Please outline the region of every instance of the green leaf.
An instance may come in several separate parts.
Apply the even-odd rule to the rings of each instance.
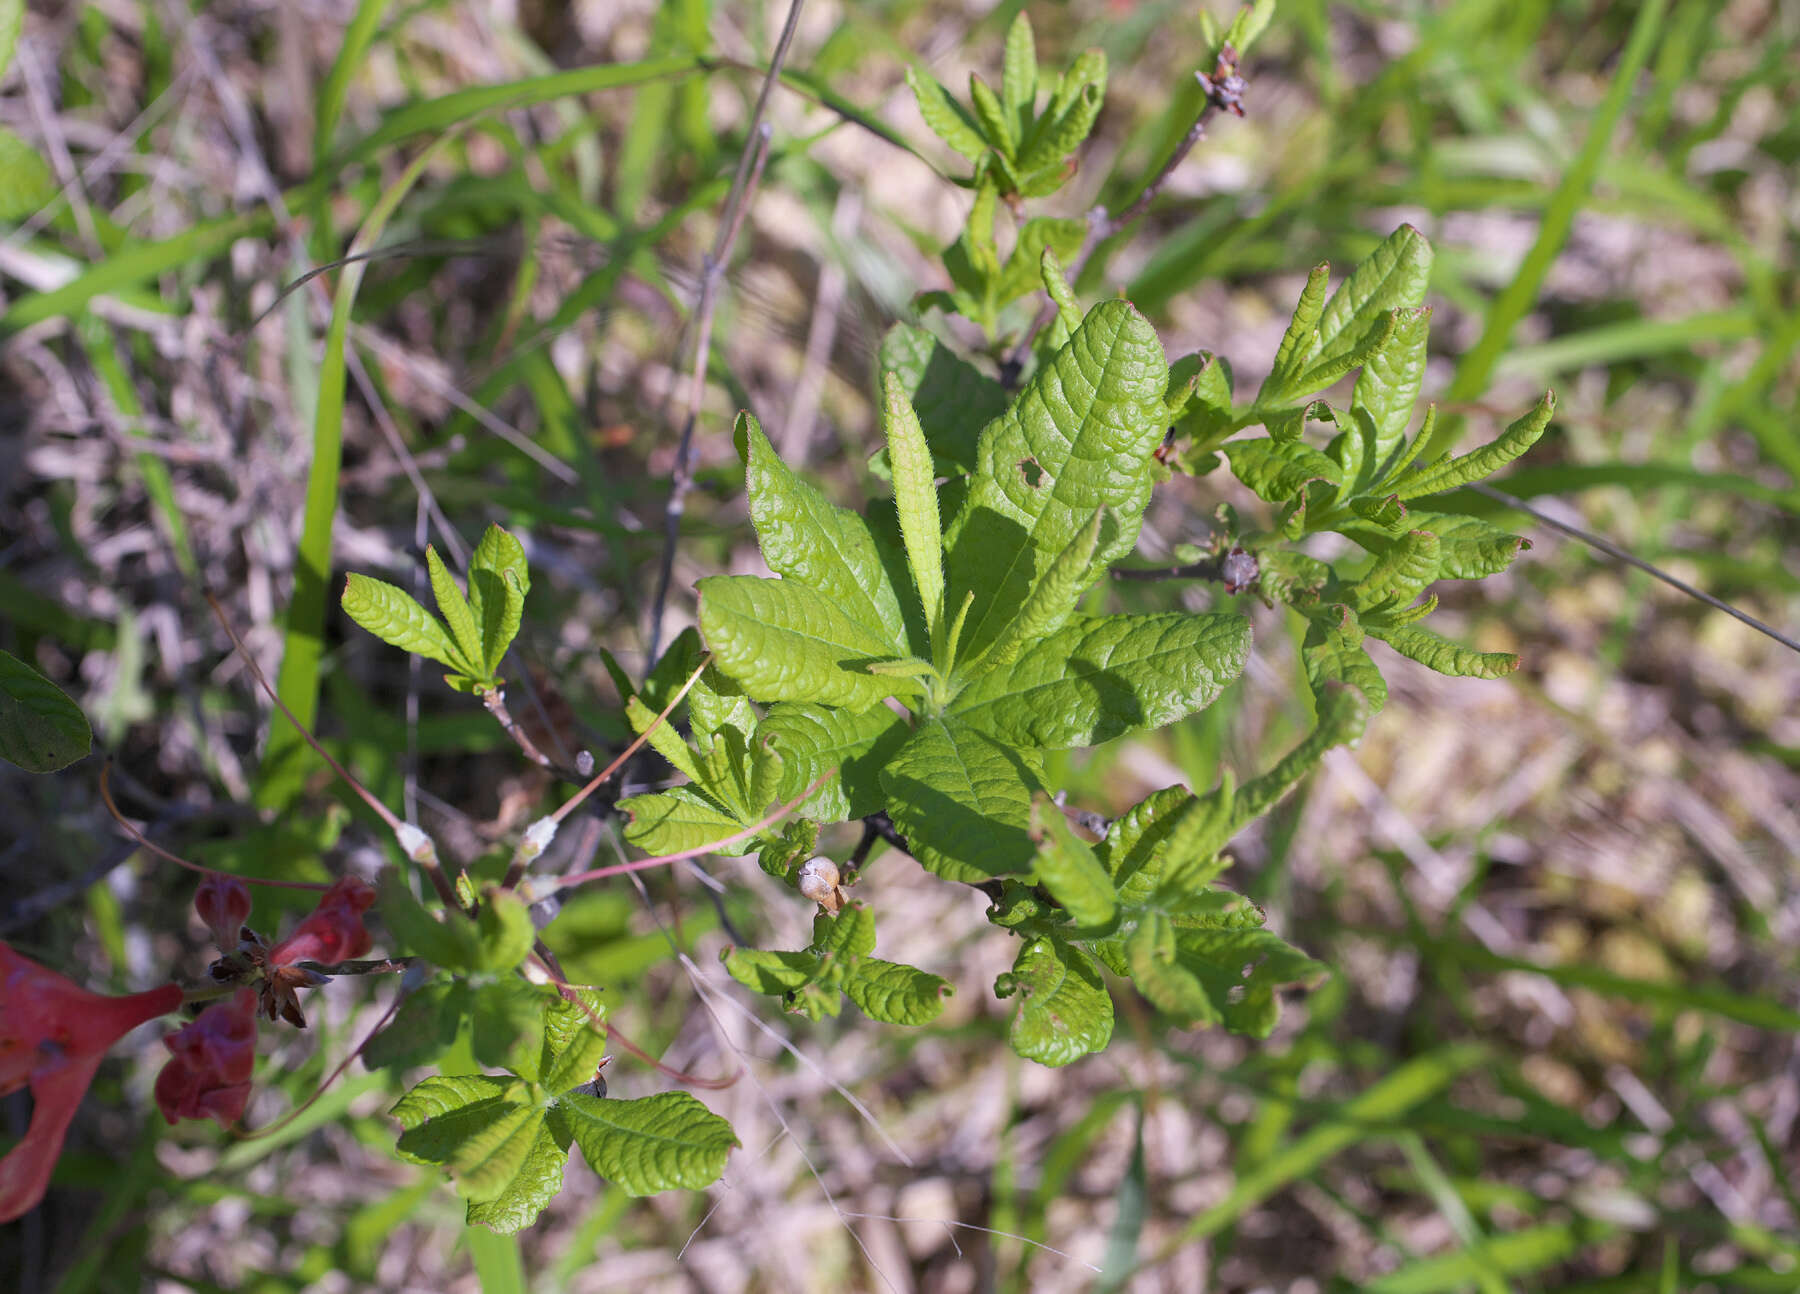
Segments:
[[[1044,791],[1033,795],[1030,831],[1038,850],[1033,866],[1039,882],[1081,927],[1096,928],[1112,922],[1118,908],[1111,878],[1098,860],[1092,847],[1075,835],[1063,813]]]
[[[0,221],[9,225],[27,219],[56,198],[58,188],[54,175],[46,161],[31,145],[10,130],[0,128]],[[9,17],[13,24],[10,36],[16,37],[20,10],[6,12],[17,0],[0,0],[0,71],[4,71],[4,62],[11,52],[8,28]]]
[[[559,995],[546,1000],[543,1017],[543,1040],[538,1066],[539,1082],[552,1093],[565,1092],[592,1079],[606,1046],[605,1011],[598,989],[574,989],[580,1003],[570,1001]]]
[[[420,957],[430,963],[447,969],[467,972],[474,968],[476,954],[472,925],[457,915],[445,919],[442,913],[426,910],[413,894],[404,875],[396,870],[388,870],[381,878],[379,912],[400,952]]]
[[[932,457],[917,415],[906,398],[904,388],[897,375],[890,373],[884,379],[883,425],[893,477],[896,507],[907,559],[925,615],[934,658],[941,658],[945,614],[941,529]]]
[[[647,736],[648,745],[678,771],[697,783],[703,778],[693,750],[673,725],[672,718],[657,722],[659,712],[652,710],[636,696],[627,696],[624,713],[636,734]]]
[[[815,979],[818,968],[818,956],[805,950],[769,950],[726,948],[721,955],[722,963],[732,977],[754,992],[774,996],[783,996],[810,983]]]
[[[1302,661],[1316,698],[1322,696],[1328,683],[1341,683],[1354,688],[1363,694],[1372,710],[1381,710],[1388,696],[1385,680],[1363,646],[1364,631],[1354,612],[1345,604],[1334,604],[1311,617],[1302,646]]]
[[[869,674],[867,665],[892,658],[898,653],[878,632],[846,614],[838,600],[794,579],[774,580],[745,576],[714,576],[698,581],[700,628],[719,668],[749,693],[765,701],[805,701],[863,710],[891,695],[907,696],[920,690],[913,680]]]
[[[1230,441],[1223,448],[1230,461],[1233,475],[1261,499],[1274,503],[1284,502],[1302,493],[1315,481],[1335,486],[1342,483],[1344,473],[1338,464],[1321,452],[1297,440],[1276,440],[1269,437]]]
[[[1321,262],[1311,270],[1301,296],[1278,348],[1269,376],[1261,386],[1255,403],[1259,406],[1270,406],[1282,403],[1318,348],[1318,326],[1324,310],[1329,276],[1329,265]]]
[[[1355,349],[1319,357],[1291,382],[1290,396],[1305,396],[1324,390],[1355,369],[1371,362],[1384,352],[1395,334],[1398,325],[1397,312],[1389,311],[1381,316],[1376,327],[1369,330]]]
[[[1438,493],[1484,478],[1526,452],[1544,433],[1554,412],[1556,403],[1554,392],[1547,391],[1534,409],[1507,427],[1497,439],[1459,458],[1441,460],[1393,483],[1402,501]]]
[[[624,829],[625,838],[635,846],[655,855],[677,853],[733,836],[748,825],[713,802],[696,788],[683,786],[659,793],[627,797],[619,801],[617,808],[631,816]],[[731,857],[746,854],[760,847],[752,838],[718,850]]]
[[[471,557],[469,569],[469,605],[482,642],[484,672],[491,677],[498,671],[501,661],[520,628],[524,602],[529,589],[529,571],[523,547],[516,538],[497,525],[490,525]]]
[[[1267,930],[1190,927],[1175,930],[1176,954],[1179,964],[1201,984],[1231,1031],[1266,1038],[1279,1020],[1280,1006],[1275,991],[1293,984],[1312,988],[1330,973],[1326,966],[1310,958]]]
[[[953,987],[942,978],[913,967],[866,957],[858,963],[845,983],[844,990],[856,1006],[869,1018],[880,1022],[915,1027],[930,1023],[941,1014],[945,1000],[953,994]]]
[[[673,1189],[701,1190],[719,1179],[731,1149],[739,1144],[729,1124],[685,1092],[666,1092],[635,1100],[607,1099],[579,1092],[562,1096],[558,1107],[593,1170],[629,1195],[639,1197]]]
[[[1019,1055],[1048,1066],[1060,1068],[1090,1053],[1103,1050],[1110,1038],[1113,1024],[1113,1004],[1091,959],[1083,952],[1059,940],[1046,936],[1029,941],[1021,950],[1012,971],[1000,976],[994,986],[998,998],[1018,997],[1018,1004],[1009,1027],[1008,1042]]]
[[[975,610],[966,629],[962,651],[979,651],[1014,617],[1049,564],[1090,521],[1096,509],[1107,509],[1116,527],[1102,537],[1095,561],[1108,566],[1133,548],[1150,493],[1152,456],[1168,426],[1163,403],[1169,375],[1154,328],[1126,302],[1109,300],[1096,306],[1054,358],[1037,372],[1001,418],[982,433],[968,496],[947,530],[949,606],[959,605],[967,591],[976,594]]]
[[[954,100],[943,86],[928,74],[909,66],[906,71],[906,79],[916,98],[921,115],[928,127],[955,151],[972,162],[980,161],[989,147],[966,110]]]
[[[1400,538],[1378,555],[1370,569],[1352,590],[1358,612],[1366,617],[1372,613],[1395,611],[1410,604],[1437,576],[1440,564],[1440,545],[1436,534],[1415,529]]]
[[[755,731],[760,719],[749,699],[738,685],[709,664],[688,692],[687,699],[691,730],[696,748],[703,752],[712,750],[718,738],[729,729],[746,739]]]
[[[1434,533],[1439,541],[1439,578],[1458,579],[1479,579],[1506,570],[1520,552],[1531,547],[1530,540],[1507,532],[1480,517],[1413,511],[1408,519],[1412,527]]]
[[[435,661],[458,673],[469,673],[469,663],[463,660],[440,622],[403,589],[370,577],[353,573],[348,578],[341,605],[354,622],[387,644]]]
[[[897,375],[917,415],[933,454],[936,473],[941,476],[956,476],[974,470],[977,439],[983,427],[1006,410],[1006,393],[997,381],[988,377],[926,330],[898,322],[883,337],[877,362],[884,379],[889,372]]]
[[[1005,107],[1012,114],[1016,130],[1022,135],[1031,119],[1037,93],[1038,68],[1033,31],[1025,13],[1021,10],[1014,18],[1008,29],[1004,47],[1001,97]]]
[[[1015,155],[1018,143],[1018,130],[994,92],[980,76],[972,73],[969,82],[970,100],[975,122],[988,144],[1004,159],[1010,159]]]
[[[371,1039],[361,1050],[361,1062],[367,1070],[408,1068],[432,1062],[453,1042],[467,1007],[466,990],[445,979],[421,987],[404,1000],[390,1023]]]
[[[1517,669],[1520,659],[1512,653],[1485,653],[1466,648],[1425,629],[1414,626],[1381,627],[1369,625],[1368,632],[1386,642],[1396,651],[1442,674],[1490,679],[1499,678]]]
[[[1206,707],[1242,669],[1250,651],[1249,621],[1236,614],[1191,615],[1167,613],[1135,616],[1079,617],[1027,649],[1011,667],[981,677],[961,692],[950,707],[950,716],[1009,745],[1054,749],[1095,745],[1134,730],[1162,727]]]
[[[487,973],[507,972],[517,968],[534,946],[536,935],[527,904],[516,893],[489,886],[475,923],[477,952],[473,969]]]
[[[1117,818],[1096,849],[1096,856],[1111,878],[1121,902],[1133,905],[1144,903],[1152,893],[1161,870],[1164,848],[1175,825],[1191,810],[1196,798],[1184,786],[1176,785],[1153,792]]]
[[[425,1079],[400,1099],[391,1112],[406,1129],[396,1145],[402,1154],[416,1161],[448,1166],[461,1194],[474,1201],[490,1200],[502,1193],[526,1165],[538,1137],[544,1130],[544,1109],[528,1099],[529,1088],[518,1080],[471,1076],[442,1076]]]
[[[546,991],[517,978],[503,978],[473,989],[470,1008],[472,1052],[476,1060],[484,1066],[507,1069],[530,1081],[540,1077],[541,1040]]]
[[[907,841],[910,853],[928,870],[953,881],[978,882],[997,876],[1029,873],[1036,852],[1028,833],[1031,794],[1039,785],[1039,775],[1020,753],[963,724],[939,719],[923,720],[881,773],[891,819]]]
[[[1345,477],[1354,489],[1366,489],[1392,469],[1404,447],[1413,408],[1423,388],[1431,311],[1428,306],[1394,311],[1395,325],[1384,346],[1364,363],[1353,392],[1346,441]]]
[[[20,659],[0,649],[0,758],[32,773],[49,773],[85,757],[91,747],[91,730],[80,708],[58,686]]]
[[[1018,168],[1026,179],[1024,196],[1043,196],[1061,187],[1069,172],[1065,162],[1087,138],[1099,114],[1104,98],[1104,90],[1096,85],[1083,88],[1069,105],[1059,113],[1047,113],[1040,119],[1018,158]]]
[[[1148,1000],[1185,1026],[1219,1023],[1221,1016],[1198,979],[1178,961],[1175,929],[1169,917],[1163,911],[1153,910],[1146,913],[1126,941],[1127,961],[1133,981]]]
[[[1104,50],[1091,48],[1079,54],[1062,76],[1045,116],[1061,116],[1090,86],[1103,98],[1108,78],[1108,61]]]
[[[882,703],[859,712],[801,703],[783,703],[770,707],[758,730],[758,738],[782,756],[782,777],[775,797],[785,804],[834,767],[838,773],[797,810],[824,823],[842,821],[878,812],[884,804],[879,771],[910,734],[904,720]]]
[[[490,1199],[468,1202],[465,1220],[470,1224],[481,1224],[502,1235],[515,1234],[532,1224],[562,1189],[570,1139],[564,1121],[556,1111],[551,1111],[511,1180]]]
[[[867,522],[855,513],[831,504],[817,489],[794,474],[779,457],[754,418],[743,413],[736,427],[746,446],[746,491],[765,562],[773,572],[823,594],[842,618],[859,625],[879,646],[872,656],[911,655],[899,597],[890,580]],[[842,704],[822,695],[776,696],[752,689],[761,700],[792,699]]]
[[[994,669],[1011,665],[1028,646],[1062,628],[1095,578],[1093,561],[1105,515],[1097,510],[1087,526],[1073,537],[1066,548],[1051,561],[1040,581],[1035,585],[1015,616],[974,660],[958,665],[954,673],[960,682],[970,681]]]
[[[809,949],[829,968],[834,963],[846,965],[873,952],[876,938],[874,918],[865,904],[853,901],[836,916],[820,911],[814,919],[812,940]]]
[[[1413,226],[1403,224],[1356,267],[1325,306],[1318,319],[1319,345],[1311,360],[1315,366],[1362,349],[1369,340],[1387,327],[1389,311],[1422,306],[1430,275],[1433,253],[1427,240]]]
[[[1048,250],[1061,262],[1069,261],[1080,249],[1086,236],[1086,222],[1078,219],[1035,218],[1026,222],[1020,232],[1015,246],[994,286],[994,305],[1003,306],[1043,286],[1043,254]]]
[[[459,671],[476,679],[486,678],[487,674],[483,667],[484,654],[475,620],[468,603],[434,547],[428,545],[426,551],[428,573],[439,612],[447,626],[457,657],[464,662]]]

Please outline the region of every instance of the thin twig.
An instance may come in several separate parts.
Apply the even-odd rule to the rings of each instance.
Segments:
[[[670,496],[665,515],[664,538],[647,636],[649,661],[655,661],[661,645],[662,625],[673,569],[675,550],[686,495],[692,484],[693,434],[704,397],[713,323],[721,282],[744,217],[767,159],[773,129],[762,119],[792,42],[804,0],[793,0],[751,115],[746,139],[713,248],[704,259],[694,322],[694,340],[687,405],[672,475]]]
[[[1141,218],[1194,147],[1205,137],[1207,124],[1216,111],[1225,110],[1243,117],[1242,97],[1247,84],[1237,71],[1237,51],[1229,44],[1223,44],[1218,54],[1212,76],[1194,73],[1207,97],[1192,125],[1161,168],[1127,208],[1115,216],[1099,205],[1089,211],[1084,242],[1066,269],[1068,279],[1073,284],[1099,246]],[[1001,381],[1009,388],[1016,385],[1036,336],[1055,317],[1056,305],[1046,301],[1001,367]]]
[[[1639,570],[1693,598],[1740,621],[1793,651],[1800,653],[1800,642],[1730,604],[1684,581],[1597,535],[1556,519],[1513,495],[1479,482],[1466,484],[1466,488],[1531,517],[1540,523],[1576,539],[1592,548]]]

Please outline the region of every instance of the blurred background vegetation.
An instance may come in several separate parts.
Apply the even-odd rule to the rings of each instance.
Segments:
[[[673,1067],[742,1078],[704,1097],[744,1142],[718,1189],[631,1202],[578,1166],[544,1221],[514,1242],[469,1231],[439,1175],[394,1160],[389,1081],[356,1068],[278,1136],[242,1141],[162,1125],[146,1098],[157,1041],[104,1071],[44,1209],[0,1233],[0,1284],[36,1290],[846,1290],[1713,1291],[1799,1289],[1800,659],[1767,638],[1515,513],[1536,546],[1509,573],[1447,597],[1464,640],[1525,658],[1507,682],[1450,681],[1383,654],[1394,697],[1369,734],[1236,845],[1231,874],[1285,937],[1338,968],[1265,1043],[1163,1028],[1127,988],[1113,1049],[1062,1072],[1013,1057],[988,987],[1013,954],[974,894],[877,855],[862,891],[881,908],[884,951],[960,986],[941,1024],[920,1032],[787,1018],[730,986],[715,957],[728,939],[791,947],[809,911],[747,862],[711,861],[583,896],[554,927],[570,975],[604,985],[616,1022]],[[252,874],[319,877],[386,857],[365,813],[322,777],[256,803],[267,712],[202,601],[213,591],[273,675],[288,604],[325,563],[410,583],[421,547],[499,521],[527,536],[535,576],[523,642],[540,686],[597,752],[625,731],[597,647],[639,670],[679,416],[680,336],[785,4],[704,0],[302,1],[76,0],[29,7],[0,105],[0,646],[35,662],[83,702],[128,812],[189,857]],[[1207,347],[1249,373],[1267,364],[1309,266],[1351,263],[1404,220],[1436,245],[1431,395],[1472,425],[1494,426],[1553,384],[1561,401],[1553,431],[1499,485],[1781,626],[1800,625],[1800,8],[1774,0],[1454,0],[1444,3],[1285,1],[1249,61],[1245,119],[1219,119],[1139,227],[1103,248],[1082,279],[1089,299],[1121,290],[1158,321],[1171,356]],[[917,291],[945,284],[938,258],[969,200],[902,83],[914,59],[951,86],[995,69],[1016,2],[809,0],[771,116],[775,142],[724,289],[675,583],[678,624],[698,574],[756,567],[728,418],[740,406],[845,501],[870,491],[872,349]],[[206,964],[187,879],[123,842],[98,805],[94,760],[53,778],[0,775],[0,937],[95,986],[121,990]],[[321,734],[370,785],[478,871],[554,791],[480,711],[330,609],[316,666]],[[1199,109],[1197,0],[1074,0],[1029,9],[1047,61],[1096,45],[1112,62],[1107,104],[1060,215],[1134,194]],[[1258,610],[1253,665],[1210,711],[1167,733],[1064,762],[1072,804],[1112,813],[1160,785],[1249,771],[1308,722],[1290,625]],[[264,1060],[253,1126],[304,1100],[380,1009],[341,988]],[[1159,491],[1142,551],[1204,540],[1219,502],[1260,507],[1203,479]],[[303,530],[309,464],[342,443],[334,512]],[[367,222],[360,294],[333,315],[342,255]],[[638,1096],[669,1081],[627,1058],[612,1068],[615,1093]],[[0,1139],[24,1128],[23,1093],[0,1110]],[[259,929],[294,919],[259,893]],[[600,818],[577,848],[618,848]]]

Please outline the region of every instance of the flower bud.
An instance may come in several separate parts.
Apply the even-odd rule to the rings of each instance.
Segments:
[[[376,892],[367,882],[355,877],[345,877],[336,882],[324,894],[314,912],[304,919],[289,936],[268,951],[267,961],[270,966],[279,967],[301,961],[312,961],[331,964],[363,956],[371,948],[372,938],[363,924],[362,915],[375,901]]]
[[[213,940],[222,953],[229,953],[238,946],[241,930],[251,910],[251,897],[246,883],[235,877],[209,873],[201,882],[195,895],[195,910],[212,933]]]

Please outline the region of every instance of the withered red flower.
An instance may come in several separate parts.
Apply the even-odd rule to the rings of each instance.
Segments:
[[[91,993],[0,943],[0,1096],[29,1085],[35,1106],[25,1137],[0,1160],[0,1223],[16,1219],[36,1206],[44,1194],[73,1117],[105,1054],[112,1044],[136,1026],[179,1007],[184,997],[180,985],[170,984],[141,993],[116,997]]]
[[[221,1127],[228,1127],[242,1117],[249,1094],[255,1056],[257,993],[249,988],[239,990],[230,1001],[210,1006],[195,1019],[163,1039],[172,1056],[157,1077],[154,1092],[159,1109],[171,1125],[182,1119],[216,1118]]]
[[[362,915],[375,902],[376,892],[367,882],[355,877],[345,877],[334,883],[323,895],[314,912],[304,919],[288,937],[267,951],[267,961],[270,966],[279,967],[302,961],[330,964],[363,956],[371,947],[373,939],[363,924]]]
[[[224,953],[229,953],[238,946],[242,929],[251,909],[251,897],[247,885],[237,877],[209,874],[201,882],[195,897],[195,909],[212,934],[216,946]]]

